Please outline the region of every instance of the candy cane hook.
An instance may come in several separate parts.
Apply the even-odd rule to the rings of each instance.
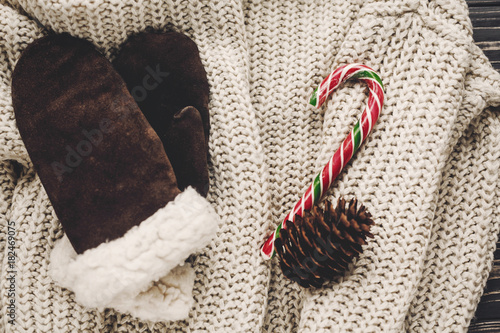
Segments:
[[[384,102],[384,89],[382,81],[378,75],[373,69],[361,64],[349,64],[340,67],[325,78],[314,92],[309,103],[318,108],[322,105],[330,94],[342,83],[351,78],[356,78],[363,81],[368,84],[369,92],[368,103],[360,118],[354,126],[351,132],[344,140],[342,144],[322,170],[314,179],[302,197],[279,225],[273,234],[266,240],[261,249],[262,255],[267,259],[272,258],[275,254],[275,249],[274,242],[280,235],[280,230],[286,227],[287,222],[294,222],[296,215],[304,216],[304,212],[309,210],[320,200],[336,178],[369,134],[378,118]]]

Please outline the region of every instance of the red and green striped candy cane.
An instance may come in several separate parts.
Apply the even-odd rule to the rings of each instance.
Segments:
[[[360,118],[354,126],[351,132],[344,140],[342,144],[322,170],[315,178],[302,197],[288,214],[284,220],[262,246],[261,251],[264,257],[268,259],[272,258],[275,254],[274,242],[280,235],[280,230],[285,227],[288,222],[294,222],[296,215],[303,216],[305,211],[309,210],[320,200],[336,178],[369,134],[378,118],[384,102],[384,89],[383,84],[379,76],[374,70],[367,66],[360,64],[348,64],[338,68],[322,81],[318,88],[314,92],[309,103],[318,108],[324,103],[329,95],[342,83],[351,78],[355,78],[363,81],[368,85],[369,91],[368,103]]]

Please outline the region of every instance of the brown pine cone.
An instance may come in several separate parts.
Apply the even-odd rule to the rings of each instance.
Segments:
[[[302,217],[297,215],[294,223],[290,222],[286,224],[286,229],[281,229],[279,238],[275,239],[275,248],[280,260],[280,266],[285,276],[303,287],[319,287],[325,282],[343,273],[347,268],[349,263],[362,252],[362,245],[366,245],[366,237],[373,237],[369,230],[374,223],[371,215],[362,204],[358,210],[356,198],[350,201],[348,207],[344,198],[339,198],[336,209],[330,202],[326,201],[324,210],[316,205]]]

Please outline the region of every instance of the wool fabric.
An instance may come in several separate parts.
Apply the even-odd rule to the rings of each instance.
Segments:
[[[474,43],[466,3],[461,0],[316,0],[305,1],[111,0],[0,0],[0,268],[0,331],[11,332],[466,332],[488,276],[500,224],[500,110],[500,77]],[[211,134],[210,139],[210,191],[207,197],[221,218],[217,236],[208,247],[188,259],[195,269],[194,304],[186,320],[166,322],[145,322],[113,310],[98,311],[80,306],[71,292],[61,287],[48,276],[49,258],[55,241],[64,234],[31,163],[16,126],[10,89],[12,71],[26,46],[49,31],[64,32],[90,41],[111,61],[129,35],[147,30],[184,32],[197,43],[210,85]],[[366,88],[358,82],[347,82],[318,110],[306,104],[312,91],[336,66],[359,61],[377,70],[386,86],[385,105],[372,133],[333,185],[328,199],[357,196],[375,218],[374,238],[344,275],[319,289],[303,289],[283,277],[276,259],[266,262],[259,253],[260,245],[300,197],[318,170],[324,165],[354,124],[366,102]],[[9,259],[7,238],[11,222],[15,229],[15,326],[8,322]]]

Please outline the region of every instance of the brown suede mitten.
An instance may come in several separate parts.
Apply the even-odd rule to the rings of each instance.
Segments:
[[[209,116],[208,105],[209,89],[206,73],[200,59],[198,49],[195,43],[185,35],[175,32],[165,33],[143,33],[130,37],[124,44],[112,64],[125,81],[131,94],[148,120],[159,136],[170,159],[181,190],[191,185],[201,194],[205,196],[208,191],[209,182],[207,161],[209,130]]]
[[[178,188],[175,175],[159,138],[144,116],[129,92],[124,82],[105,57],[98,53],[91,43],[65,35],[48,35],[34,42],[25,50],[15,68],[12,85],[13,103],[18,127],[31,159],[65,232],[66,236],[57,241],[51,255],[50,274],[58,282],[75,293],[76,300],[86,306],[100,308],[111,307],[149,320],[185,319],[192,304],[191,291],[195,273],[183,261],[192,253],[206,246],[215,233],[218,218],[208,202],[190,187],[181,192]]]

